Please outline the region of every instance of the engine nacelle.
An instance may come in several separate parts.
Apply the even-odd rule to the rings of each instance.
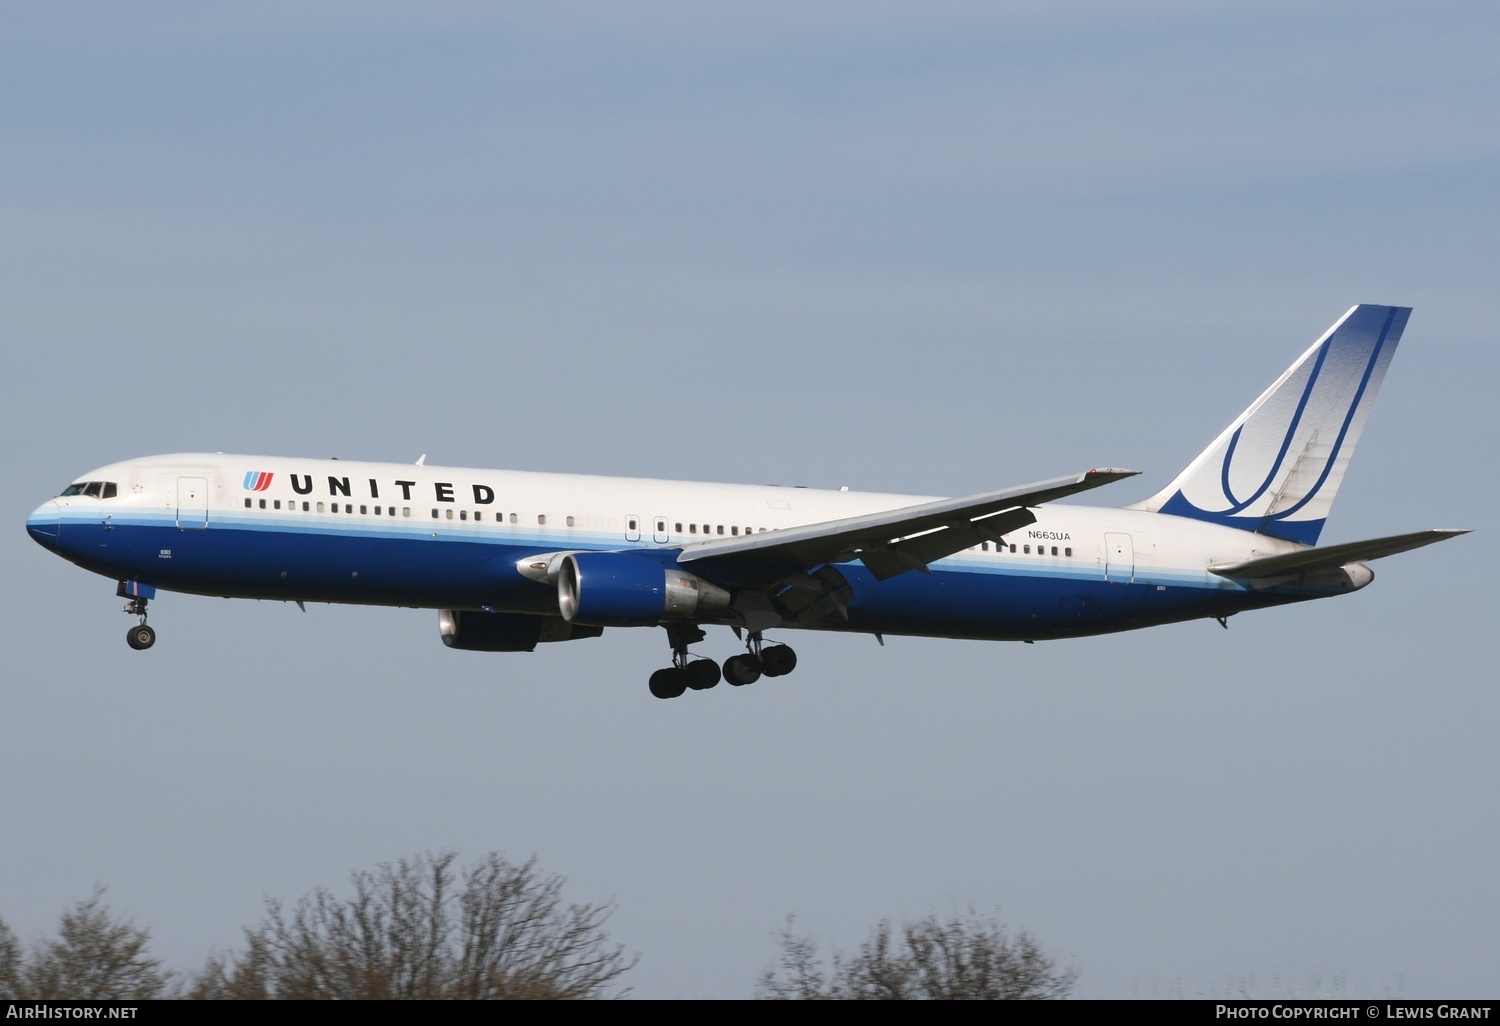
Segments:
[[[723,588],[689,573],[665,566],[661,561],[617,552],[572,552],[563,557],[557,575],[559,609],[564,620],[573,623],[607,626],[653,626],[664,620],[710,616],[729,609],[731,597]]]
[[[461,650],[498,652],[533,651],[537,644],[600,636],[603,627],[567,623],[557,617],[547,616],[444,609],[439,611],[439,629],[444,645]]]

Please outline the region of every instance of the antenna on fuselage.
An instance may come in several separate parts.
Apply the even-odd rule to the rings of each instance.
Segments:
[[[415,465],[421,466],[425,464],[425,461],[427,454],[423,453],[416,462]]]

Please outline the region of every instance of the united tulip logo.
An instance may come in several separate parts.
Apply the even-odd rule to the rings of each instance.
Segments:
[[[271,472],[248,471],[244,479],[244,489],[252,491],[264,491],[268,489],[273,476]]]

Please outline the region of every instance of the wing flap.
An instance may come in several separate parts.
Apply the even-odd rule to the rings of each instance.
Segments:
[[[1210,572],[1226,578],[1245,580],[1274,577],[1283,577],[1340,567],[1351,562],[1371,560],[1417,548],[1469,533],[1466,529],[1435,529],[1308,549],[1231,564],[1221,564],[1209,567]]]
[[[862,552],[859,558],[878,580],[884,580],[912,569],[927,572],[928,564],[988,540],[998,542],[1005,534],[1036,522],[1036,516],[1026,507],[1005,511],[978,521],[963,521],[932,531]]]

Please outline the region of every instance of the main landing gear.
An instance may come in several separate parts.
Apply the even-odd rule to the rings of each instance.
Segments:
[[[148,595],[138,593],[144,590],[139,585],[133,586],[128,582],[121,581],[116,595],[129,599],[123,610],[126,614],[139,617],[137,625],[131,627],[127,633],[126,640],[130,648],[137,651],[152,648],[156,639],[156,632],[147,623],[147,611]]]
[[[707,658],[693,659],[688,652],[688,647],[703,640],[707,636],[697,624],[673,623],[666,626],[673,653],[673,665],[651,674],[649,685],[651,695],[664,699],[680,697],[687,690],[705,690],[713,688],[723,679],[733,686],[741,686],[756,682],[761,676],[776,677],[788,674],[795,668],[797,659],[794,651],[785,644],[764,645],[760,632],[751,632],[748,637],[746,654],[731,657],[724,662],[722,672],[718,664]]]

